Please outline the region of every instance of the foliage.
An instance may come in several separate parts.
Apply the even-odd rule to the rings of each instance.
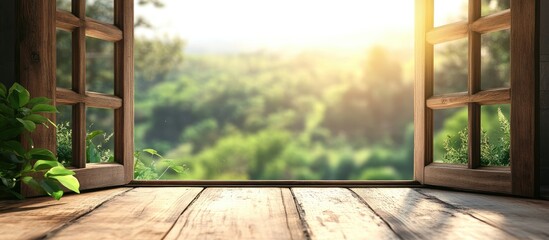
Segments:
[[[113,154],[110,149],[102,147],[111,140],[114,133],[108,134],[101,130],[95,130],[93,131],[87,131],[86,142],[86,159],[88,163],[109,163],[114,162],[114,158]],[[57,147],[58,155],[60,162],[66,166],[70,166],[72,161],[72,130],[69,125],[69,122],[63,122],[58,124],[57,133]],[[102,139],[97,137],[102,136]],[[98,140],[94,142],[97,138]]]
[[[184,165],[179,165],[170,159],[166,159],[155,150],[153,149],[142,149],[144,150],[134,152],[134,179],[139,180],[155,180],[166,179],[166,175],[169,171],[177,176],[185,174],[186,168]],[[176,176],[175,179],[179,179]]]
[[[494,143],[489,139],[488,131],[481,129],[481,166],[509,166],[510,162],[510,124],[500,108],[497,108],[497,114],[499,126],[497,130],[501,133],[499,139]],[[468,160],[468,130],[466,128],[459,131],[456,136],[448,135],[444,140],[443,145],[446,152],[443,157],[443,163],[460,164],[467,164]]]
[[[30,98],[29,92],[22,86],[16,83],[8,90],[3,84],[0,84],[0,176],[2,183],[0,186],[0,191],[10,193],[19,198],[23,196],[13,190],[19,181],[25,184],[40,192],[44,192],[58,200],[62,197],[63,193],[61,185],[72,191],[79,193],[79,182],[74,176],[74,172],[65,168],[56,158],[52,152],[46,149],[33,147],[32,140],[29,133],[34,132],[38,125],[42,125],[46,127],[48,123],[54,125],[49,119],[41,115],[41,113],[52,113],[56,112],[56,108],[50,104],[50,99],[40,97],[38,98]],[[29,144],[31,147],[28,151],[19,139],[29,139]],[[37,173],[43,176],[37,177]]]

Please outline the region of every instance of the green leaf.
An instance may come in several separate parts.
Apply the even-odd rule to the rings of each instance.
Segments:
[[[5,98],[6,98],[7,94],[7,89],[5,85],[1,83],[0,84],[0,97]]]
[[[94,131],[93,131],[87,134],[86,140],[89,141],[98,136],[105,133],[104,131],[100,130],[96,130]]]
[[[41,160],[56,161],[57,163],[57,159],[55,156],[50,150],[41,148],[34,148],[27,152],[28,156],[29,154],[30,159]]]
[[[23,120],[28,120],[34,122],[36,124],[41,124],[47,122],[48,122],[48,118],[45,117],[41,115],[37,114],[31,114],[29,115],[24,117]]]
[[[16,181],[15,179],[11,178],[6,178],[2,177],[0,178],[1,180],[3,185],[10,189],[14,187],[15,187]]]
[[[31,107],[36,105],[39,104],[49,104],[51,103],[51,99],[44,97],[35,97],[37,98],[32,98],[28,103]]]
[[[57,111],[56,107],[53,106],[48,104],[38,104],[34,106],[33,106],[31,110],[32,113],[56,113]]]
[[[39,184],[46,193],[51,196],[55,199],[58,200],[63,196],[63,192],[57,183],[57,182],[51,179],[44,179],[39,181]]]
[[[0,132],[0,140],[9,140],[13,139],[18,136],[23,132],[24,128],[20,127],[15,127],[17,128],[12,128],[1,131]]]
[[[86,160],[90,163],[99,163],[100,161],[100,155],[95,146],[93,143],[89,143],[86,148]]]
[[[23,183],[29,186],[35,190],[41,193],[45,192],[44,191],[41,187],[39,183],[34,178],[30,176],[26,176],[21,179],[21,180]]]
[[[11,151],[16,153],[20,156],[24,156],[24,155],[26,152],[22,145],[19,141],[11,140],[10,141],[6,141],[1,143],[1,148],[7,151]]]
[[[28,103],[30,98],[30,94],[24,87],[17,83],[14,83],[10,89],[9,88],[8,101],[13,108],[19,108],[24,106]]]
[[[75,172],[71,170],[65,168],[64,166],[60,165],[55,167],[54,167],[47,171],[45,175],[46,177],[55,176],[70,176],[75,175]]]
[[[7,117],[13,117],[15,115],[15,111],[9,106],[3,103],[0,103],[0,115],[3,115]]]
[[[36,124],[33,122],[29,120],[24,120],[20,118],[16,118],[18,122],[19,121],[22,124],[24,128],[30,132],[33,132],[36,128]]]
[[[34,165],[33,169],[36,171],[48,170],[59,165],[59,162],[55,160],[38,160]]]
[[[179,174],[181,174],[185,173],[185,168],[182,166],[170,166],[170,168]]]
[[[80,185],[79,182],[74,176],[70,175],[56,175],[52,176],[49,176],[50,179],[54,179],[56,180],[68,189],[74,192],[79,193],[80,193],[79,189]]]

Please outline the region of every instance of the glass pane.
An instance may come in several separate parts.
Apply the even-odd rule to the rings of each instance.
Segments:
[[[87,128],[86,151],[86,163],[109,163],[114,162],[114,110],[110,109],[87,108],[86,113],[87,119],[86,124]]]
[[[135,179],[262,180],[339,180],[413,179],[413,65],[414,1],[407,0],[361,1],[324,0],[320,1],[232,1],[217,0],[213,6],[211,1],[162,1],[165,7],[157,7],[154,1],[136,1],[135,56],[135,149],[154,149],[171,161],[164,161],[158,156],[151,160],[151,154],[141,151],[135,166]],[[390,9],[397,18],[390,21],[379,21],[390,17],[382,9]]]
[[[481,35],[481,89],[488,89],[506,87],[510,87],[510,30],[499,31]]]
[[[93,38],[86,38],[86,90],[89,91],[98,92],[108,94],[114,94],[114,43]]]
[[[481,107],[481,166],[509,166],[510,164],[510,104],[504,105],[486,105]]]
[[[56,30],[56,59],[57,57],[56,64],[57,62],[56,71],[56,81],[57,87],[60,87],[70,89],[72,88],[72,36],[70,32],[65,31],[61,30]]]
[[[468,14],[468,0],[434,0],[434,25],[435,27],[452,23],[462,21],[466,21]]]
[[[57,9],[65,10],[70,12],[72,8],[71,0],[56,0],[56,5]]]
[[[57,105],[58,112],[56,117],[57,131],[57,148],[58,160],[65,166],[70,166],[72,163],[72,105]]]
[[[99,21],[107,23],[114,23],[114,0],[86,0],[86,16]]]
[[[468,68],[468,40],[465,38],[435,45],[434,50],[434,94],[436,95],[459,92],[467,92]]]
[[[434,138],[433,142],[434,146],[434,157],[433,162],[455,164],[467,164],[468,160],[468,134],[467,130],[468,120],[468,113],[466,107],[461,108],[438,110],[434,110]]]
[[[482,14],[483,16],[498,12],[510,8],[510,0],[482,0]]]

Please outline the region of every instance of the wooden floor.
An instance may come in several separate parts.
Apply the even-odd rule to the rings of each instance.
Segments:
[[[534,200],[418,188],[199,188],[177,187],[138,187],[134,188],[118,188],[85,193],[78,195],[68,195],[58,202],[47,198],[35,198],[24,201],[0,201],[0,239],[200,239],[420,239],[549,239],[549,201]]]

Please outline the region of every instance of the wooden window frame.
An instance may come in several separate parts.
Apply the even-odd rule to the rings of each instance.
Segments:
[[[415,129],[414,146],[414,171],[415,179],[423,184],[502,193],[531,197],[538,196],[537,149],[536,119],[537,87],[537,71],[536,1],[525,1],[511,0],[510,9],[481,17],[481,0],[468,0],[468,20],[449,24],[434,28],[434,0],[416,0],[416,59],[414,125]],[[458,106],[468,106],[469,158],[467,166],[433,163],[433,110],[450,108]],[[511,147],[510,151],[511,167],[480,167],[480,106],[486,104],[511,104]],[[449,94],[433,96],[434,72],[433,61],[435,44],[468,37],[468,91],[464,93]],[[511,32],[510,37],[510,77],[510,88],[494,89],[482,91],[480,87],[480,35],[510,28]]]
[[[18,25],[22,27],[19,36],[19,78],[21,83],[28,88],[32,96],[44,96],[52,99],[55,104],[71,105],[73,109],[72,117],[73,121],[73,165],[82,190],[88,189],[128,184],[133,178],[133,51],[133,0],[114,0],[114,24],[103,23],[90,18],[86,17],[86,0],[72,0],[72,12],[57,9],[55,0],[42,1],[20,0],[17,7],[19,12]],[[86,107],[104,108],[114,110],[114,155],[115,163],[103,164],[86,164],[85,150],[86,146]],[[114,95],[110,95],[86,91],[86,51],[85,42],[87,36],[114,43]],[[55,72],[56,66],[56,29],[71,32],[72,36],[72,89],[57,88]],[[32,136],[35,146],[56,150],[56,133],[54,128],[39,127]],[[36,194],[30,189],[22,185],[22,194],[29,196]],[[55,114],[49,114],[48,117],[55,120]]]

